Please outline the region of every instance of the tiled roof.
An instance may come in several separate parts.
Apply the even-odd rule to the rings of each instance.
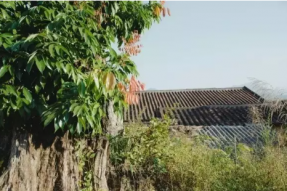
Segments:
[[[181,134],[185,134],[187,138],[193,138],[197,137],[205,141],[209,145],[214,147],[218,147],[233,146],[238,143],[242,143],[246,144],[250,146],[261,146],[266,139],[266,135],[269,135],[269,138],[274,138],[273,141],[276,141],[276,131],[272,130],[271,126],[267,126],[263,124],[250,124],[243,126],[239,125],[233,126],[224,125],[224,126],[219,125],[213,126],[214,125],[208,126],[186,126],[178,125],[169,127],[172,137],[177,137],[182,138]]]
[[[176,119],[178,125],[193,126],[200,126],[223,125],[232,125],[234,126],[239,125],[243,125],[252,123],[252,114],[250,105],[233,105],[231,106],[204,106],[192,108],[177,108],[170,110],[163,108],[159,108],[156,113],[156,117],[162,118],[164,114],[168,113],[172,118]]]
[[[171,131],[173,136],[177,137],[178,133],[183,133],[192,137],[199,137],[206,142],[211,146],[221,147],[222,146],[230,146],[230,145],[234,146],[235,143],[243,143],[248,145],[253,146],[262,144],[264,140],[263,136],[269,134],[270,138],[275,135],[276,131],[271,131],[271,127],[259,124],[255,125],[256,124],[248,124],[250,125],[243,126],[239,125],[235,126],[222,126],[218,125],[214,126],[180,126],[180,125],[171,127]]]
[[[211,145],[220,144],[224,146],[230,145],[234,145],[236,143],[243,143],[252,146],[256,145],[258,146],[263,143],[264,139],[262,135],[268,133],[270,136],[275,135],[275,131],[270,131],[269,127],[265,127],[258,125],[249,125],[247,126],[205,126],[198,130],[198,134],[201,135],[209,136],[211,138],[211,142],[210,140]]]
[[[175,108],[184,112],[184,108],[191,108],[203,106],[218,105],[233,105],[252,104],[256,104],[264,102],[259,96],[244,86],[239,88],[210,89],[170,90],[148,91],[139,92],[140,102],[136,105],[130,105],[128,109],[124,112],[124,121],[135,121],[140,119],[143,121],[150,121],[152,117],[156,117],[159,108]],[[198,115],[200,115],[198,119],[200,120],[201,117],[205,117],[203,112],[200,108]],[[182,118],[182,122],[185,123],[186,119]],[[206,124],[214,125],[211,121]],[[233,112],[238,112],[237,110]],[[196,123],[196,121],[192,123]]]

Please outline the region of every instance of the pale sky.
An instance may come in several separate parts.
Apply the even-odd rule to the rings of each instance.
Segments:
[[[132,58],[137,64],[140,75],[139,80],[146,84],[146,89],[175,89],[208,88],[242,86],[251,82],[249,78],[253,78],[264,81],[275,87],[287,89],[287,2],[171,2],[167,1],[166,5],[171,11],[171,16],[163,18],[159,24],[155,23],[151,28],[142,35],[141,42],[143,46],[141,54]]]

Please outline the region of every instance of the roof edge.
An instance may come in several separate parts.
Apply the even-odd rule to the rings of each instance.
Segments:
[[[252,94],[257,98],[258,98],[258,99],[261,103],[265,103],[263,102],[267,101],[258,94],[249,88],[245,86],[243,86],[243,90],[244,89]]]
[[[228,90],[239,90],[244,89],[245,86],[241,87],[234,87],[218,88],[203,88],[187,89],[178,89],[162,90],[148,90],[140,91],[137,93],[153,92],[174,92],[189,91],[213,91]]]

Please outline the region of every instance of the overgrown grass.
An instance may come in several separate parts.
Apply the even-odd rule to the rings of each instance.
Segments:
[[[164,121],[154,120],[149,127],[142,124],[133,124],[126,127],[124,135],[117,137],[111,141],[111,162],[115,167],[114,173],[121,177],[129,177],[133,186],[129,190],[156,190],[211,191],[282,191],[287,190],[287,149],[284,147],[280,147],[269,145],[265,145],[259,152],[246,146],[241,144],[236,146],[236,154],[224,150],[211,148],[198,139],[191,140],[186,137],[172,138],[169,135],[169,121],[166,117]]]

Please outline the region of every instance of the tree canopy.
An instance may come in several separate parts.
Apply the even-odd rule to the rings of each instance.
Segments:
[[[139,52],[137,43],[140,34],[151,26],[153,22],[160,21],[160,13],[166,14],[167,10],[163,7],[163,3],[151,1],[147,3],[132,1],[105,2],[99,1],[77,2],[67,2],[45,1],[27,2],[16,1],[14,2],[0,2],[0,127],[8,128],[16,121],[24,128],[29,125],[29,121],[40,117],[45,126],[52,123],[56,131],[60,129],[80,134],[87,133],[102,133],[101,119],[106,115],[105,106],[109,100],[113,100],[115,110],[120,116],[123,112],[122,108],[131,100],[126,93],[131,90],[129,77],[138,75],[135,63],[131,60],[131,56]],[[118,54],[112,47],[112,43],[117,43],[122,52]],[[134,76],[131,81],[136,82]]]

